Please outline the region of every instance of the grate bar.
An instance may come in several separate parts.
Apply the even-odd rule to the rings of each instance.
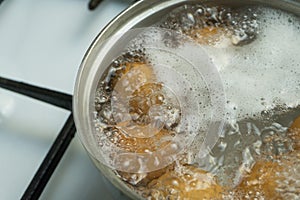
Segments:
[[[66,109],[71,111],[72,109],[72,96],[61,92],[55,91],[48,89],[35,86],[21,82],[16,81],[1,77],[0,78],[0,87],[20,94],[48,103],[61,108]]]
[[[89,10],[91,10],[91,11],[96,9],[98,6],[103,0],[90,0],[88,6]]]
[[[50,178],[60,161],[75,134],[76,130],[72,114],[70,114],[70,115],[61,131],[60,132],[50,149],[35,175],[34,176],[28,187],[22,197],[21,200],[35,200],[39,198]]]

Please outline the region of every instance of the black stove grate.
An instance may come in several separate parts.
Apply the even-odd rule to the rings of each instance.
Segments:
[[[88,6],[89,10],[93,10],[97,8],[98,6],[103,0],[90,0]]]
[[[23,195],[21,199],[24,200],[34,200],[39,198],[49,180],[60,161],[73,138],[75,134],[76,130],[75,124],[73,119],[72,110],[72,96],[67,94],[43,88],[12,80],[0,77],[0,87],[35,99],[45,102],[64,109],[71,111],[71,113],[47,154]]]
[[[28,187],[23,195],[21,199],[23,200],[27,200],[38,199],[40,196],[45,187],[54,171],[59,163],[75,134],[76,130],[72,114],[71,113],[59,134],[55,140],[43,161],[38,170],[34,176]]]
[[[67,94],[47,89],[35,86],[30,85],[22,82],[19,82],[8,79],[1,77],[0,78],[0,87],[24,95],[53,105],[67,110],[72,110],[72,96]]]
[[[6,89],[53,105],[70,111],[71,112],[63,127],[53,143],[47,154],[30,183],[26,190],[21,198],[23,200],[35,200],[39,198],[46,186],[53,173],[58,165],[64,154],[69,145],[74,137],[76,130],[75,124],[73,119],[72,108],[72,95],[59,92],[21,82],[16,81],[6,78],[0,77],[0,88]],[[93,10],[104,0],[90,0],[87,7],[91,10]],[[5,0],[0,0],[0,6],[3,1]],[[134,3],[140,0],[136,0],[132,2]]]

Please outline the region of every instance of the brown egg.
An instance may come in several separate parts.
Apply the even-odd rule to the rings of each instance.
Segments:
[[[214,45],[218,42],[219,42],[222,37],[226,35],[224,28],[216,27],[212,26],[208,26],[200,29],[193,29],[187,33],[191,37],[200,44],[207,45]]]
[[[246,175],[238,186],[234,191],[235,195],[243,199],[248,198],[252,199],[256,198],[261,199],[261,198],[268,199],[276,199],[280,198],[280,194],[274,189],[277,187],[277,181],[280,181],[282,178],[276,175],[278,172],[282,171],[282,168],[278,163],[269,161],[260,161],[255,164],[250,173]]]
[[[167,146],[170,144],[170,140],[175,134],[172,130],[168,130],[163,127],[163,125],[156,127],[150,126],[152,122],[149,113],[151,111],[151,107],[155,106],[159,106],[163,104],[165,100],[164,94],[162,90],[162,84],[157,82],[152,66],[142,63],[127,63],[125,68],[119,76],[119,78],[115,83],[114,89],[119,98],[124,102],[126,101],[127,108],[131,118],[126,120],[122,120],[116,124],[112,135],[109,136],[116,146],[130,153],[149,153],[158,151],[163,148],[169,156],[176,152]],[[172,163],[170,165],[161,169],[148,173],[128,173],[119,171],[118,174],[123,180],[133,185],[145,185],[157,178],[166,172],[166,170],[172,168]],[[153,162],[149,162],[149,166],[146,166],[150,169],[155,168]],[[131,158],[126,155],[119,158],[122,160],[128,160]],[[162,154],[155,157],[162,158]],[[163,163],[163,158],[159,161]]]
[[[150,65],[143,63],[126,63],[124,69],[118,72],[118,74],[120,78],[118,79],[114,79],[114,90],[119,97],[128,98],[133,93],[142,85],[147,84],[145,83],[155,82],[156,78],[154,74],[153,69]]]
[[[152,199],[187,199],[185,200],[192,199],[220,199],[222,196],[223,188],[217,184],[215,179],[213,175],[209,173],[195,167],[191,166],[179,166],[181,167],[176,167],[176,169],[172,171],[169,171],[157,179],[153,181],[148,185]]]
[[[290,127],[288,131],[288,136],[292,139],[294,143],[293,148],[297,151],[299,151],[300,149],[300,117],[296,118]]]
[[[165,99],[162,90],[162,84],[157,82],[152,66],[142,63],[127,63],[125,68],[122,72],[121,76],[115,85],[114,90],[119,99],[127,107],[128,113],[131,117],[126,120],[119,120],[115,126],[115,128],[111,137],[116,138],[114,142],[117,146],[124,149],[129,152],[142,153],[149,152],[153,152],[164,147],[168,144],[167,140],[161,140],[165,137],[169,136],[174,133],[169,130],[163,129],[163,124],[160,126],[151,126],[152,120],[151,122],[150,111],[151,107],[162,105]]]
[[[173,170],[174,170],[174,163],[164,168],[147,173],[130,173],[126,172],[118,171],[118,175],[122,178],[122,180],[130,184],[138,187],[143,186],[141,187],[146,188],[149,183],[155,179],[159,178],[160,177],[168,171]]]
[[[113,142],[119,147],[127,151],[127,152],[142,153],[153,152],[164,147],[168,144],[168,142],[160,141],[163,137],[165,137],[170,136],[171,132],[164,129],[161,130],[156,134],[152,137],[148,138],[141,138],[131,137],[122,131],[118,129],[115,129],[114,134],[109,137],[116,138],[117,138],[117,140]]]
[[[164,128],[163,113],[160,106],[163,104],[171,105],[168,101],[163,90],[163,85],[155,79],[156,77],[152,66],[144,63],[127,63],[114,87],[115,92],[117,96],[126,108],[130,117],[123,120],[116,120],[116,123],[114,133],[111,137],[115,138],[114,143],[119,147],[124,149],[129,152],[140,153],[154,152],[165,147],[170,156],[172,153],[172,149],[167,147],[175,134],[175,132],[169,129]],[[157,118],[162,117],[161,121]],[[153,111],[153,107],[157,109]]]
[[[284,154],[277,158],[278,160],[273,162],[269,161],[265,161],[261,160],[256,163],[250,173],[245,176],[242,181],[235,190],[235,193],[243,197],[247,196],[251,198],[256,198],[260,199],[262,197],[266,199],[293,199],[297,196],[300,197],[300,191],[297,190],[300,186],[299,182],[300,178],[300,124],[300,117],[297,117],[292,124],[289,129],[287,135],[293,140],[294,144],[293,146],[294,150],[288,153]]]
[[[254,166],[250,173],[246,175],[238,186],[234,190],[234,196],[240,199],[245,199],[246,197],[250,199],[255,199],[253,198],[262,199],[299,199],[300,195],[300,181],[300,152],[296,151],[293,151],[281,157],[278,161],[274,162],[268,161],[258,161]]]
[[[131,117],[130,119],[117,124],[117,127],[123,130],[128,136],[133,137],[145,138],[149,138],[155,135],[160,132],[164,125],[163,122],[163,113],[160,108],[155,114],[152,109],[153,107],[157,107],[163,104],[164,100],[164,95],[162,91],[162,85],[159,83],[146,83],[137,89],[129,96],[128,103],[128,111]],[[162,119],[160,124],[155,124],[154,117],[159,117]]]

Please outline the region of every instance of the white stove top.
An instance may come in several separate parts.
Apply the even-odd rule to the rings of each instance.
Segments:
[[[88,1],[78,0],[46,0],[42,1],[36,0],[4,1],[0,6],[0,76],[72,94],[78,68],[85,52],[95,37],[106,24],[115,16],[129,5],[131,1],[119,0],[106,0],[93,12],[88,11],[87,7]],[[68,112],[50,105],[0,89],[0,199],[19,199],[25,190],[68,116]],[[93,165],[80,143],[78,137],[75,137],[43,193],[40,199],[105,199],[124,199],[125,197],[108,183]]]

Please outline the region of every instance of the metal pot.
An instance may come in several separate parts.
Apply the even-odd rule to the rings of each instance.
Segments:
[[[143,0],[131,6],[115,18],[95,39],[84,57],[79,70],[75,88],[73,103],[75,123],[81,140],[88,153],[95,164],[104,175],[116,186],[131,198],[136,199],[143,199],[135,193],[134,193],[132,189],[117,177],[111,169],[99,162],[97,155],[93,150],[96,146],[92,136],[93,129],[92,125],[94,105],[95,92],[97,84],[107,65],[101,65],[99,68],[99,63],[103,60],[104,56],[110,51],[109,46],[114,43],[114,41],[110,41],[104,45],[102,44],[114,35],[121,35],[131,29],[151,26],[172,10],[177,7],[185,4],[204,3],[208,5],[229,5],[232,7],[238,7],[248,5],[263,5],[286,11],[294,14],[300,16],[300,1],[284,0],[275,0],[271,1],[255,0],[244,1],[234,0],[223,1],[219,0],[210,1],[202,0],[167,0],[163,1],[159,0]]]

